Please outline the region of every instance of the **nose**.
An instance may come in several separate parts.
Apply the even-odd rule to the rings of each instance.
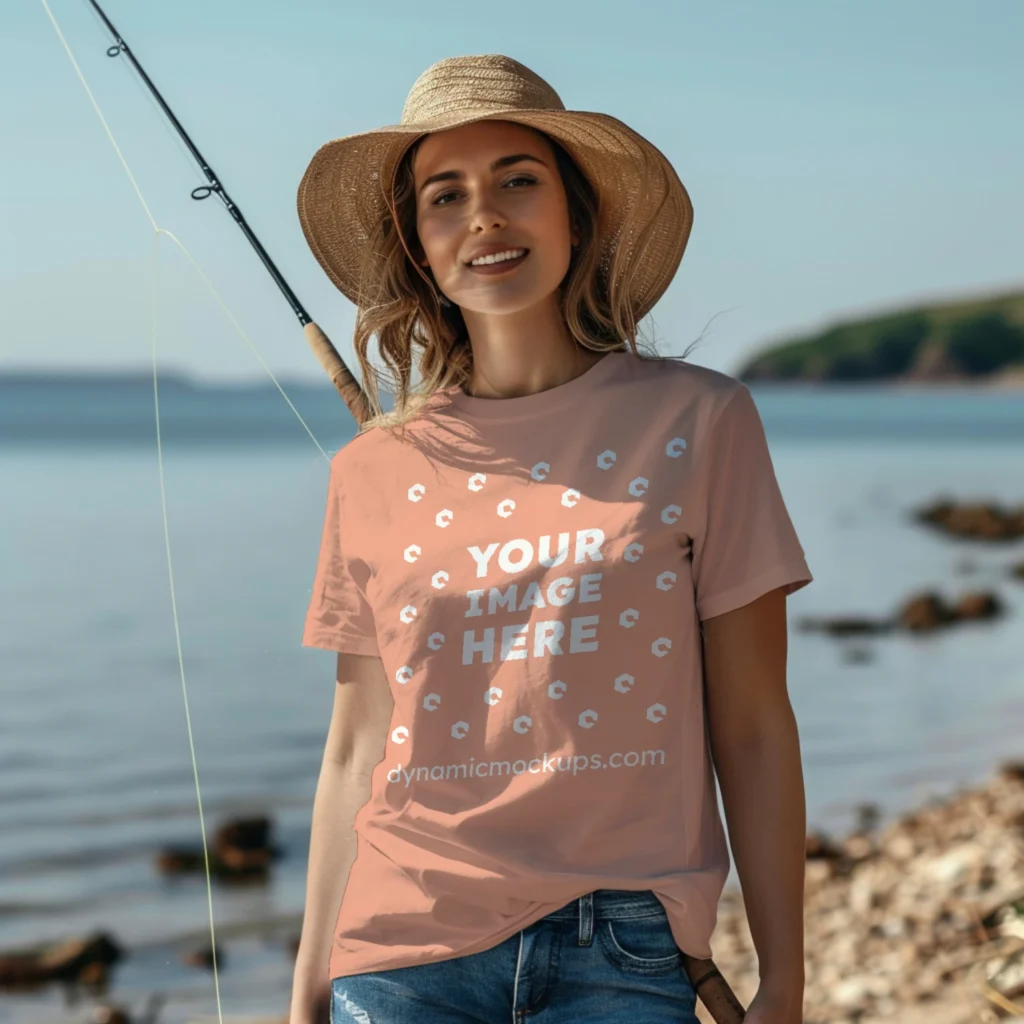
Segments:
[[[470,218],[470,230],[475,233],[480,233],[492,230],[500,230],[507,226],[507,219],[489,194],[482,194],[477,198],[472,207]]]

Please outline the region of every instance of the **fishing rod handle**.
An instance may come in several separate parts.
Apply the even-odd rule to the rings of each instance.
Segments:
[[[328,337],[314,321],[303,325],[304,334],[318,361],[325,371],[359,426],[369,417],[370,411],[368,399],[361,385],[341,358],[335,347]]]
[[[746,1011],[717,967],[712,959],[699,959],[683,954],[683,964],[692,986],[703,1003],[717,1024],[740,1024],[744,1020]]]

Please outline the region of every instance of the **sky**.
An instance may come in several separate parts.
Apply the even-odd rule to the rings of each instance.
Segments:
[[[765,345],[839,321],[916,302],[1024,288],[1024,59],[1024,4],[1019,1],[785,0],[713,4],[676,0],[524,0],[502,5],[409,0],[349,4],[317,0],[99,0],[104,10],[215,172],[303,305],[352,366],[353,308],[327,278],[307,246],[296,215],[296,188],[313,154],[327,140],[398,122],[407,92],[422,71],[445,56],[504,52],[551,82],[568,108],[612,113],[652,141],[671,160],[694,201],[695,223],[680,270],[644,327],[662,354],[680,354],[704,333],[690,360],[730,374]],[[231,321],[232,316],[268,366],[280,377],[316,379],[322,375],[290,307],[220,200],[193,201],[189,195],[205,178],[125,57],[106,57],[112,39],[88,0],[47,0],[159,225],[180,239],[224,299],[229,318],[187,258],[164,236],[157,245],[155,290],[150,282],[156,235],[40,0],[4,0],[0,21],[0,370],[31,367],[70,370],[150,369],[154,318],[159,365],[210,380],[259,379],[265,371]]]

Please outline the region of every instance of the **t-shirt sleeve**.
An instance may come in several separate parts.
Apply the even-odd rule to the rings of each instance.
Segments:
[[[305,620],[302,645],[346,653],[379,656],[374,615],[365,591],[370,577],[369,566],[354,552],[350,532],[345,520],[344,482],[345,474],[336,455],[331,462],[326,509],[321,543],[310,602]]]
[[[734,610],[781,586],[788,595],[813,581],[803,550],[781,494],[772,463],[763,424],[749,388],[741,383],[726,400],[710,427],[701,470],[705,499],[703,520],[692,542],[692,569],[698,618],[704,620]]]

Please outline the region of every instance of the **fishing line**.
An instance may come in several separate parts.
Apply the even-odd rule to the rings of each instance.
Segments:
[[[129,179],[154,231],[150,282],[153,386],[158,472],[164,540],[175,637],[190,753],[191,757],[203,851],[214,985],[218,1021],[223,1024],[216,945],[209,852],[184,665],[170,541],[159,405],[157,346],[158,322],[158,253],[161,234],[171,239],[187,257],[238,332],[275,385],[328,464],[331,458],[320,444],[206,274],[184,244],[170,231],[159,226],[111,130],[47,1],[40,1]]]

